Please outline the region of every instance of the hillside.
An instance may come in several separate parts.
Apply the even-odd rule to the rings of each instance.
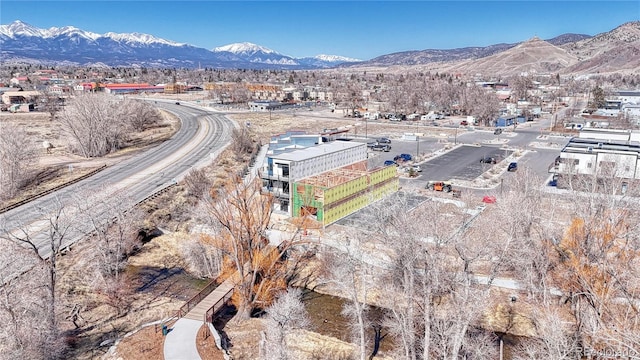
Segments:
[[[606,73],[615,72],[636,73],[640,72],[640,21],[636,21],[623,24],[611,31],[599,34],[594,37],[563,45],[562,47],[577,58],[578,62],[566,68],[563,73]]]
[[[640,20],[624,24],[610,31],[593,36],[577,34],[564,34],[548,40],[542,40],[536,37],[518,44],[500,44],[482,48],[469,48],[445,50],[428,50],[404,52],[384,55],[355,66],[362,69],[375,67],[380,68],[387,67],[388,71],[407,71],[412,68],[422,71],[496,75],[506,76],[523,73],[557,73],[565,75],[600,74],[619,72],[620,73],[640,73]]]
[[[556,73],[574,64],[578,61],[577,57],[569,53],[563,49],[538,38],[535,37],[514,47],[499,53],[482,58],[473,60],[469,60],[452,65],[450,69],[469,74],[490,74],[513,75],[524,73],[528,73],[532,74],[539,73]]]

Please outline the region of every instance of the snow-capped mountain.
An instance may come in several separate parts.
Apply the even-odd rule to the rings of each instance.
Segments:
[[[328,68],[333,67],[339,65],[343,65],[347,66],[351,64],[362,62],[362,60],[335,55],[326,55],[322,54],[313,57],[299,58],[298,61],[308,67],[313,68]]]
[[[280,54],[275,51],[262,46],[258,45],[248,42],[243,42],[241,43],[236,43],[230,44],[223,46],[214,48],[212,51],[215,52],[230,52],[239,55],[252,55],[257,53],[272,54]]]
[[[236,43],[214,48],[213,52],[228,59],[237,58],[242,58],[256,64],[280,65],[289,66],[297,66],[305,68],[328,68],[340,64],[361,62],[361,60],[335,55],[325,55],[323,54],[312,57],[296,58],[279,53],[271,49],[248,42]]]
[[[355,62],[361,62],[362,60],[335,55],[329,55],[321,54],[314,57],[312,58],[322,61],[337,63],[348,62],[352,63]]]
[[[100,34],[86,31],[70,26],[41,29],[20,21],[16,21],[7,25],[0,25],[0,62],[17,61],[42,62],[47,64],[68,63],[82,65],[102,63],[112,66],[179,67],[254,68],[306,69],[315,68],[325,68],[351,61],[342,61],[343,57],[311,58],[297,59],[258,45],[246,42],[226,45],[210,50],[159,38],[152,35],[139,33],[117,33],[111,32]]]
[[[295,58],[281,54],[275,51],[262,46],[247,42],[243,42],[241,43],[236,43],[214,48],[211,52],[225,56],[235,56],[246,60],[252,63],[261,64],[275,65],[296,66],[300,65]]]

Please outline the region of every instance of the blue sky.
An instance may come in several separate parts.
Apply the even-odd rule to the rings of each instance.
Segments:
[[[0,0],[0,23],[5,25],[19,19],[39,28],[60,27],[69,25],[100,34],[107,32],[138,32],[209,49],[237,42],[252,42],[290,56],[301,57],[323,54],[340,55],[366,60],[380,55],[409,50],[444,49],[524,41],[534,36],[546,39],[566,33],[579,33],[593,35],[610,30],[626,22],[640,20],[640,1],[431,1],[167,1],[12,1]]]

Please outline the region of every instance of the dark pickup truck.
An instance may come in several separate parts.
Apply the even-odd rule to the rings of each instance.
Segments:
[[[372,150],[377,151],[383,151],[388,152],[391,150],[391,146],[387,144],[374,144],[376,145],[372,146]]]

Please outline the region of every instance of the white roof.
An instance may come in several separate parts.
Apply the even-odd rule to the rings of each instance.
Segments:
[[[334,142],[325,143],[315,146],[293,151],[271,156],[274,159],[293,161],[300,161],[337,152],[352,148],[361,147],[366,148],[366,143],[361,143],[342,141],[332,141]]]

